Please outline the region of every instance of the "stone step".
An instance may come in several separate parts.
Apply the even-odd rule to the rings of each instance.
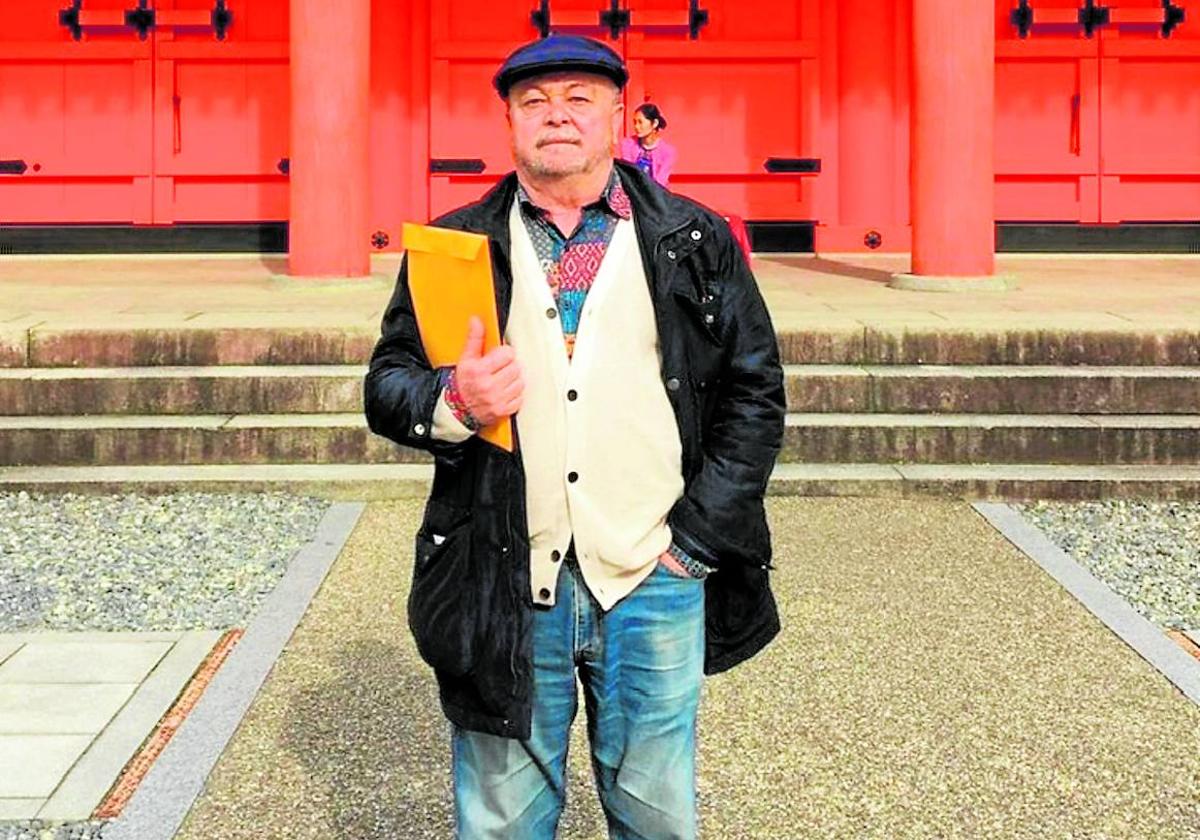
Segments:
[[[997,414],[1185,414],[1200,410],[1200,367],[1170,366],[1076,366],[1014,365],[958,366],[936,365],[790,365],[785,367],[789,411],[802,412],[980,413]]]
[[[790,365],[785,368],[789,409],[796,412],[991,413],[1173,414],[1194,412],[1200,404],[1200,367],[1138,366],[1036,366]],[[179,414],[356,413],[362,409],[363,365],[175,366],[82,369],[72,368],[32,368],[0,369],[0,415]]]
[[[57,325],[52,322],[33,326],[16,336],[7,335],[8,354],[0,354],[0,365],[39,367],[115,367],[175,365],[317,365],[365,364],[379,336],[377,324],[313,324],[291,327],[265,326],[234,316],[219,324],[158,324],[147,318],[133,319],[115,316],[111,325],[90,324],[83,326]]]
[[[378,337],[377,322],[283,327],[255,324],[251,315],[226,319],[220,323],[179,323],[168,325],[142,319],[114,318],[113,324],[75,326],[46,323],[0,334],[0,367],[115,367],[175,365],[330,365],[365,364]],[[1200,365],[1200,328],[1192,329],[1106,331],[1091,329],[996,329],[915,326],[830,328],[790,328],[779,317],[779,343],[784,362],[793,364],[1120,365]]]
[[[332,414],[238,415],[0,417],[0,465],[48,465],[275,464],[283,463],[310,464],[342,463],[359,464],[420,463],[432,460],[425,453],[399,446],[368,431],[363,414]]]
[[[1064,415],[795,413],[787,415],[782,461],[806,463],[987,464],[1078,464],[1083,465],[1200,464],[1200,415]]]
[[[1200,464],[1200,415],[1071,415],[796,413],[787,415],[781,463],[905,463]],[[424,453],[399,447],[369,432],[361,413],[321,414],[0,417],[0,465],[73,465],[419,463],[430,460]]]
[[[782,360],[787,364],[1026,365],[1129,365],[1200,365],[1200,328],[1152,330],[1132,328],[1128,330],[964,328],[948,322],[943,327],[868,326],[838,330],[777,330]]]
[[[781,464],[774,472],[767,491],[774,496],[868,496],[985,499],[1060,499],[1137,498],[1188,501],[1200,500],[1200,466],[1113,466],[987,465]],[[430,491],[431,465],[332,464],[328,465],[196,465],[56,467],[0,467],[0,490],[40,492],[254,492],[280,490],[344,499],[422,498]]]
[[[218,365],[210,366],[159,366],[153,367],[0,369],[0,416],[144,414],[171,415],[222,414],[355,413],[362,411],[363,378],[367,368],[362,365]]]

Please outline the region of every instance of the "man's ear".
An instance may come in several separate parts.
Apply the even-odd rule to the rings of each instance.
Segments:
[[[612,135],[612,142],[615,144],[619,142],[623,132],[623,126],[624,104],[618,98],[614,105],[611,123]],[[619,91],[617,95],[619,98]]]

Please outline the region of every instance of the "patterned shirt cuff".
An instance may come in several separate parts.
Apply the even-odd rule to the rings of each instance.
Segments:
[[[702,579],[706,577],[713,569],[707,565],[693,558],[686,552],[672,541],[666,552],[673,558],[694,578]]]
[[[458,388],[455,367],[450,367],[443,370],[442,375],[442,382],[445,401],[457,420],[470,430],[476,432],[479,428],[479,424],[471,414]]]

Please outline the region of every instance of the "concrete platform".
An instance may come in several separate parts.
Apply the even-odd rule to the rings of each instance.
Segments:
[[[175,633],[40,633],[0,634],[0,768],[24,768],[24,772],[0,774],[0,820],[38,819],[60,821],[87,819],[102,801],[121,772],[168,709],[220,637],[221,631],[195,631]]]
[[[1019,288],[1010,292],[966,292],[954,295],[896,290],[887,285],[892,274],[907,269],[907,257],[892,255],[857,255],[841,258],[759,255],[752,262],[789,361],[796,363],[1025,364],[1200,364],[1200,256],[1111,256],[999,255],[997,270],[1018,277]],[[0,364],[35,367],[200,364],[354,364],[367,360],[387,298],[400,257],[387,253],[373,257],[373,275],[360,284],[279,281],[284,260],[242,256],[188,256],[0,257],[0,348]]]

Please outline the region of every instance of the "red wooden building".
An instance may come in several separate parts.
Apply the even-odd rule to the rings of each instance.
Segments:
[[[989,274],[994,220],[1015,248],[1064,229],[1077,242],[1151,231],[1150,246],[1192,241],[1200,213],[1200,0],[341,0],[0,0],[0,235],[19,248],[40,240],[49,249],[89,230],[104,243],[178,233],[228,248],[291,221],[292,252],[303,273],[356,273],[372,250],[397,248],[401,222],[426,219],[475,198],[511,167],[501,104],[489,85],[498,62],[517,45],[553,28],[602,38],[625,56],[631,71],[626,113],[647,98],[661,105],[681,157],[673,188],[749,221],[756,247],[768,250],[914,250],[914,271],[935,274]]]

